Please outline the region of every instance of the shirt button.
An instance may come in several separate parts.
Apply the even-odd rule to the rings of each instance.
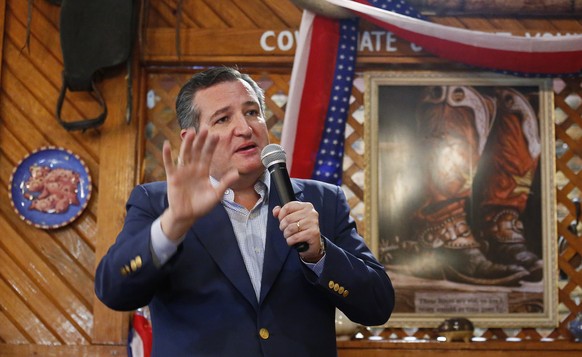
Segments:
[[[262,339],[267,340],[269,337],[269,333],[268,329],[264,328],[261,328],[259,331],[259,335]]]
[[[333,280],[330,280],[328,284],[328,287],[331,289],[333,289],[335,284]]]

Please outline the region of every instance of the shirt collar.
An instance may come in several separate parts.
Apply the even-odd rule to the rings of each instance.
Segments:
[[[257,181],[254,186],[255,191],[263,198],[263,201],[267,201],[269,192],[270,184],[270,176],[266,168]],[[222,199],[223,200],[232,202],[234,199],[234,193],[232,189],[228,188],[224,193]],[[210,177],[210,181],[213,187],[217,187],[219,182],[218,180],[211,176]]]

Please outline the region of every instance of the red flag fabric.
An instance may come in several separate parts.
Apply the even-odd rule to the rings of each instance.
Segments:
[[[150,322],[140,309],[133,314],[133,317],[128,338],[128,357],[150,357],[152,348],[152,330]]]

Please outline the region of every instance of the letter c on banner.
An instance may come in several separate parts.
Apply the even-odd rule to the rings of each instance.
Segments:
[[[263,50],[269,52],[273,51],[277,48],[275,46],[271,46],[267,44],[267,39],[270,37],[275,37],[275,32],[271,30],[267,31],[265,31],[261,36],[260,41],[260,45]]]

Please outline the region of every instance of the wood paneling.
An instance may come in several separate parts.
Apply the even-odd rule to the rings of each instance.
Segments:
[[[4,39],[5,16],[6,10],[6,0],[0,0],[0,39]],[[3,42],[5,41],[0,41],[0,80],[1,82],[1,78],[2,68],[1,68],[3,53]]]
[[[117,110],[109,113],[107,120],[101,130],[101,153],[100,170],[108,173],[99,180],[101,206],[100,204],[97,212],[97,227],[99,232],[96,250],[97,263],[114,241],[123,223],[125,215],[125,204],[130,193],[136,182],[137,139],[138,135],[136,115],[130,123],[126,123],[126,110]],[[124,343],[127,339],[128,315],[113,311],[107,308],[94,297],[94,305],[95,323],[93,333],[93,343],[97,344],[110,343]],[[109,103],[117,103],[116,107],[125,109],[127,85],[127,80],[121,76],[106,82],[103,89],[104,99]],[[139,81],[134,80],[134,86],[139,89]],[[137,101],[131,104],[136,107]]]
[[[100,354],[109,349],[85,347],[96,342],[123,345],[127,334],[127,314],[116,313],[102,307],[103,315],[95,302],[93,283],[97,254],[102,254],[115,237],[123,219],[124,205],[129,190],[135,183],[137,120],[129,126],[125,121],[126,82],[124,68],[111,70],[97,85],[106,91],[105,96],[109,109],[109,115],[103,128],[81,132],[67,132],[55,119],[55,106],[62,82],[63,60],[60,46],[59,25],[60,7],[45,1],[32,1],[31,22],[27,21],[29,1],[13,0],[1,0],[2,40],[0,102],[0,195],[5,198],[0,201],[0,224],[3,233],[0,238],[0,344],[0,355],[85,355],[86,351],[96,351]],[[66,148],[79,155],[87,165],[93,184],[91,200],[82,215],[71,224],[59,229],[44,230],[28,225],[16,215],[8,199],[9,181],[14,167],[28,154],[37,148],[49,145]],[[63,118],[73,120],[94,116],[100,109],[92,96],[84,92],[67,93],[62,114]],[[100,175],[102,165],[109,171],[104,181]],[[99,205],[102,196],[112,205]],[[27,28],[30,24],[30,36],[27,47]],[[10,348],[22,344],[30,347]],[[86,346],[72,349],[64,346]],[[50,346],[54,346],[50,352],[45,352]]]
[[[4,345],[0,347],[0,357],[26,357],[31,356],[54,357],[100,357],[123,356],[127,355],[127,346],[105,346],[101,345],[85,346],[53,346],[31,345]]]
[[[184,28],[212,29],[221,28],[232,28],[247,29],[254,28],[258,29],[281,28],[296,26],[300,22],[302,11],[289,1],[273,0],[224,0],[220,1],[206,0],[182,0],[182,7],[178,8],[179,1],[167,0],[149,1],[146,11],[148,15],[146,20],[148,28],[175,28],[177,24]],[[175,15],[181,13],[180,18]]]

